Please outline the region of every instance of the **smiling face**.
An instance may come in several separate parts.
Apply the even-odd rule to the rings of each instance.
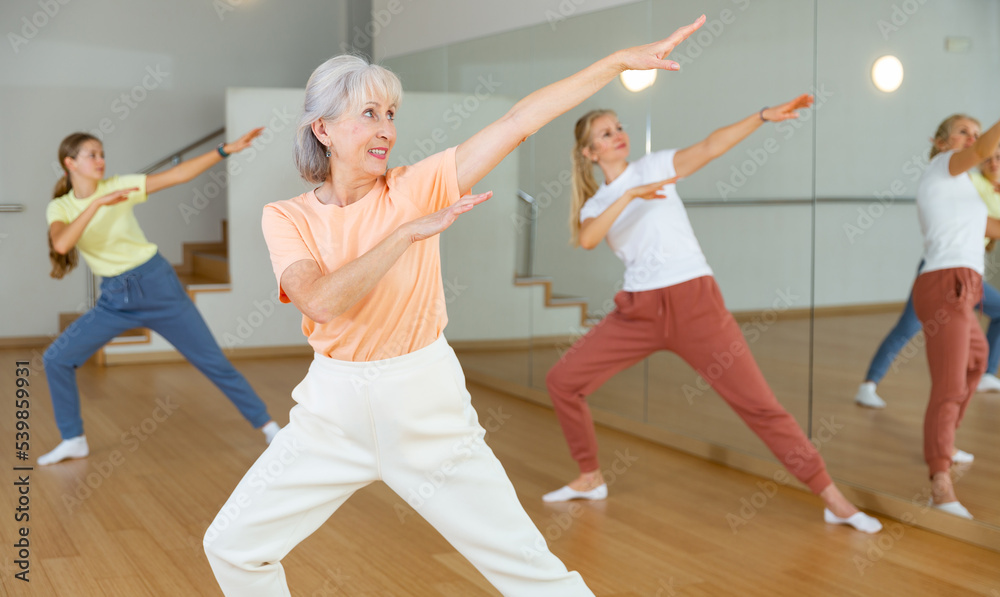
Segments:
[[[64,163],[68,171],[75,177],[96,182],[103,178],[105,170],[105,161],[103,147],[100,141],[92,139],[80,144],[76,157],[66,157]]]
[[[986,178],[995,183],[1000,182],[1000,147],[998,147],[991,156],[984,161],[979,167]]]
[[[630,148],[629,138],[617,117],[611,113],[597,117],[592,121],[590,143],[582,152],[585,157],[598,164],[611,164],[628,160]]]
[[[967,118],[960,118],[952,125],[947,137],[937,141],[938,147],[941,151],[958,151],[972,146],[978,138],[980,130],[979,124]]]
[[[396,107],[383,99],[372,99],[364,102],[361,106],[347,111],[342,117],[326,125],[329,135],[331,159],[335,164],[356,168],[367,174],[376,177],[385,173],[390,152],[396,141],[396,128],[393,120]]]

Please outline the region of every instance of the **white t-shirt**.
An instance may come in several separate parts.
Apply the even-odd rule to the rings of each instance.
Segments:
[[[984,273],[984,255],[983,246],[988,212],[968,173],[952,176],[949,171],[949,163],[954,151],[940,153],[932,159],[919,181],[916,199],[920,224],[924,239],[924,272],[962,267],[972,269],[980,274]]]
[[[609,246],[625,265],[624,290],[634,292],[667,287],[712,274],[693,231],[675,185],[665,186],[666,198],[653,200],[635,199],[629,203],[614,222],[606,237]],[[603,184],[583,206],[580,213],[580,222],[599,216],[630,188],[674,177],[674,149],[651,153],[628,165],[625,171],[609,184]]]

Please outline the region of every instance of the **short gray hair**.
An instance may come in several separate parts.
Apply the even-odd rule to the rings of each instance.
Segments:
[[[307,82],[303,113],[299,121],[295,139],[294,156],[295,165],[304,179],[311,183],[323,183],[329,174],[329,163],[325,156],[327,149],[314,135],[311,128],[312,123],[320,119],[334,121],[345,113],[358,108],[371,98],[385,99],[389,104],[398,106],[402,98],[402,86],[397,76],[382,66],[370,63],[362,57],[344,54],[331,58],[315,69]]]

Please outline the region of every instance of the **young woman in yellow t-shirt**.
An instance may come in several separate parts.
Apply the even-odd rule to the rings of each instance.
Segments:
[[[262,430],[268,444],[279,428],[245,378],[229,363],[168,262],[158,254],[156,245],[147,241],[133,213],[134,206],[145,201],[150,194],[191,180],[225,157],[248,147],[263,129],[254,129],[233,142],[220,144],[217,149],[155,174],[105,177],[105,160],[102,141],[87,133],[75,133],[65,138],[59,146],[59,162],[64,171],[47,209],[52,277],[61,278],[74,268],[81,253],[93,272],[103,277],[97,305],[72,323],[45,351],[43,359],[58,428],[64,441],[37,460],[42,466],[89,455],[89,447],[84,435],[75,370],[108,341],[125,331],[137,327],[151,328],[174,345],[185,357],[221,389],[253,426]]]

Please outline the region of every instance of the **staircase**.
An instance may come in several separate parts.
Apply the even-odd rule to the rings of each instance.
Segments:
[[[563,308],[578,309],[580,314],[580,326],[584,328],[589,327],[592,325],[587,312],[588,305],[585,298],[556,294],[552,293],[552,278],[545,276],[534,276],[530,277],[515,277],[515,286],[521,287],[540,286],[544,287],[544,301],[543,306],[545,309],[554,308]]]

